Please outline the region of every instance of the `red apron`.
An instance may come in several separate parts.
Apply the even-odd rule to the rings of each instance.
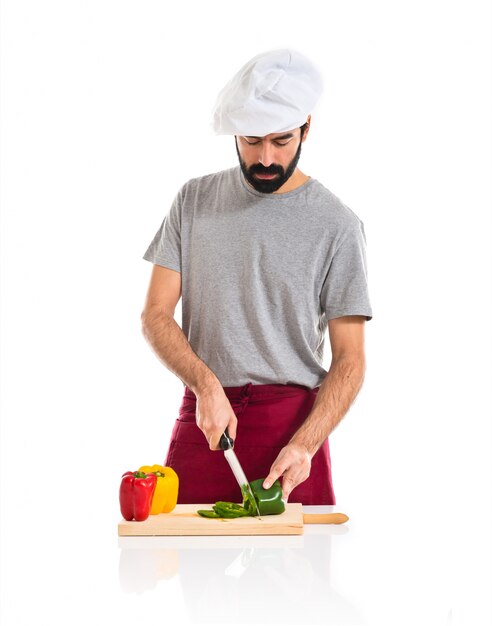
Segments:
[[[302,424],[310,412],[315,401],[318,389],[312,390],[300,385],[254,385],[249,383],[241,387],[228,387],[224,390],[238,419],[237,437],[233,447],[249,481],[267,476],[276,457]],[[196,395],[185,386],[185,393],[173,431],[165,464],[173,468],[177,472],[180,482],[179,486],[178,503],[213,503],[219,500],[241,502],[242,498],[240,489],[222,452],[210,450],[204,434],[196,424]],[[306,505],[327,505],[336,504],[332,485],[331,466],[328,439],[313,457],[310,477],[294,489],[289,496],[289,502],[300,502]]]

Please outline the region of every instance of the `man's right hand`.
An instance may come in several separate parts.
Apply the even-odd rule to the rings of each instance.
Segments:
[[[237,429],[237,418],[227,397],[222,387],[217,387],[197,394],[196,415],[196,422],[198,426],[204,434],[209,444],[210,450],[219,450],[219,440],[227,427],[230,436],[235,441]]]

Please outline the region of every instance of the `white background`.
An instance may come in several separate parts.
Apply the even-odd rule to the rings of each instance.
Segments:
[[[430,585],[425,601],[433,611],[432,581],[444,616],[456,623],[490,624],[491,546],[490,308],[491,36],[490,2],[390,1],[265,2],[187,1],[179,3],[96,0],[30,2],[14,0],[2,2],[1,95],[1,438],[2,624],[99,623],[88,617],[100,565],[93,562],[95,583],[57,597],[53,582],[91,564],[84,557],[91,547],[112,540],[119,516],[117,493],[121,473],[145,463],[162,463],[183,387],[159,363],[140,335],[140,317],[151,266],[141,258],[179,187],[189,178],[237,164],[232,138],[213,136],[209,117],[218,90],[243,63],[261,51],[290,45],[315,60],[324,75],[326,90],[315,114],[299,166],[322,182],[358,214],[365,224],[374,319],[367,326],[368,371],[363,392],[331,439],[336,494],[345,509],[368,511],[379,542],[367,589],[377,591],[382,571],[391,571],[407,590],[405,601],[414,609],[424,596],[412,594],[412,585],[421,579]],[[128,623],[110,609],[101,623]],[[401,601],[388,589],[388,603]],[[52,611],[56,601],[66,612]]]

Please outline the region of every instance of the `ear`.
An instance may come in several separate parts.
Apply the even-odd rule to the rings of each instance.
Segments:
[[[303,143],[306,139],[308,135],[310,127],[311,119],[311,115],[308,115],[306,122],[307,125],[304,131],[302,141]]]

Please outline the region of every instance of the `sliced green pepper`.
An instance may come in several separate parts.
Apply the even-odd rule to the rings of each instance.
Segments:
[[[252,514],[254,515],[258,514],[257,513],[256,509],[257,505],[256,500],[252,491],[251,488],[248,488],[248,485],[242,485],[241,490],[243,497],[243,506],[246,510],[255,512]]]
[[[248,511],[242,506],[236,503],[219,501],[214,504],[213,509],[220,517],[227,518],[245,517],[250,515]]]
[[[198,510],[197,512],[200,516],[208,518],[219,518],[222,517],[213,510]]]
[[[198,510],[197,513],[203,517],[212,518],[233,518],[249,516],[248,512],[245,508],[238,504],[230,502],[219,501],[214,505],[212,510]]]

